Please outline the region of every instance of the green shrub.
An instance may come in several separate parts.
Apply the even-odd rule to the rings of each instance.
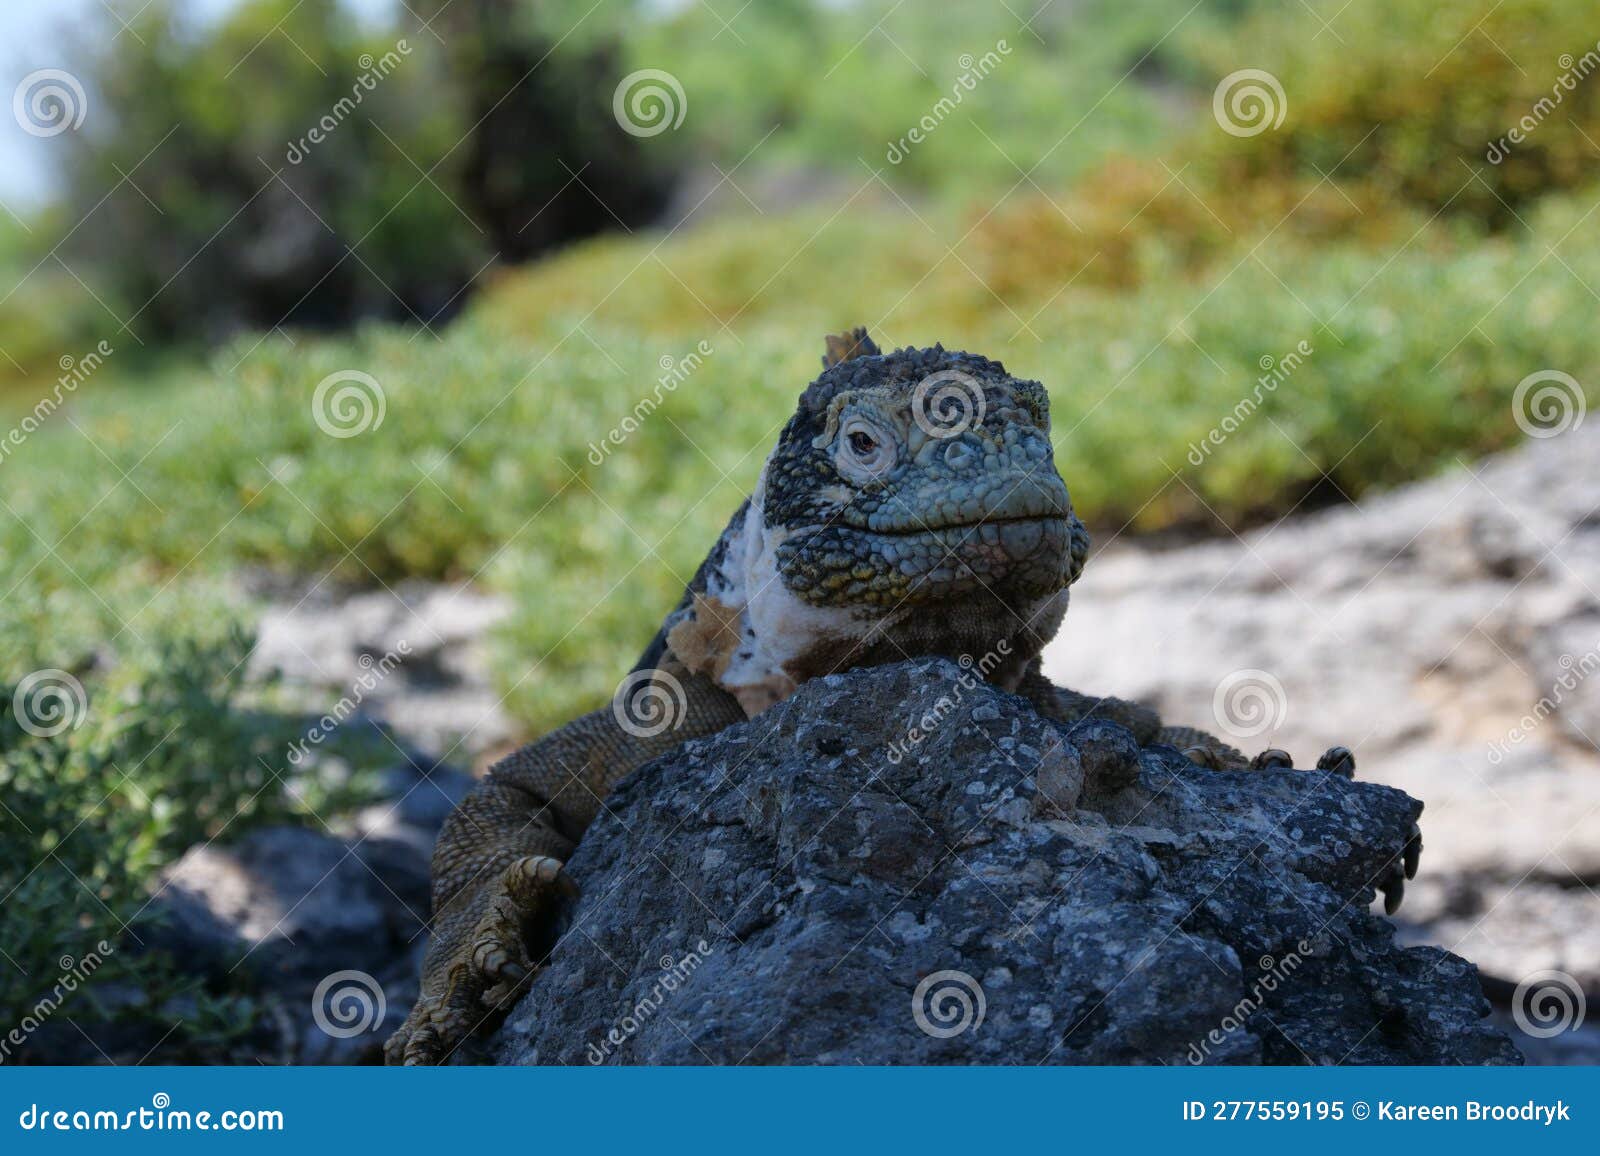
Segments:
[[[685,4],[665,18],[637,20],[623,42],[634,67],[667,68],[680,80],[688,99],[688,114],[679,133],[689,156],[712,158],[725,171],[749,157],[734,179],[742,183],[764,168],[786,170],[805,183],[820,173],[835,175],[845,196],[877,170],[895,189],[947,199],[995,198],[1023,184],[1023,169],[1041,187],[1054,188],[1093,168],[1108,151],[1152,148],[1172,137],[1175,119],[1155,86],[1125,81],[1127,73],[1162,44],[1176,23],[1210,23],[1211,14],[1184,0],[1153,0],[1139,5],[1093,0],[1067,5],[900,5],[891,0],[866,0],[843,9],[822,0],[765,0],[732,14],[709,5]],[[908,136],[926,117],[935,125],[919,143]],[[875,184],[864,196],[884,196]]]
[[[642,159],[637,142],[611,120],[610,90],[595,78],[614,69],[614,45],[561,50],[521,25],[512,6],[473,0],[431,5],[440,24],[423,30],[411,14],[387,28],[362,26],[341,4],[248,0],[211,25],[189,20],[176,0],[154,0],[76,67],[95,94],[92,113],[62,141],[69,263],[101,288],[137,336],[197,343],[248,328],[339,326],[371,315],[429,323],[448,315],[473,277],[493,259],[518,260],[578,237],[650,217],[664,200],[667,172]],[[566,160],[607,189],[606,207],[575,186]]]
[[[1254,174],[1292,174],[1317,179],[1322,172],[1369,183],[1378,195],[1507,225],[1537,197],[1591,181],[1600,123],[1600,45],[1594,26],[1575,20],[1570,0],[1507,0],[1489,7],[1420,0],[1357,0],[1317,15],[1305,5],[1277,5],[1225,34],[1214,30],[1192,36],[1192,52],[1206,66],[1211,84],[1243,67],[1267,70],[1280,80],[1288,106],[1282,127],[1243,139],[1212,134],[1229,182]],[[1509,139],[1527,116],[1532,129],[1521,144]]]
[[[125,1026],[156,1023],[156,1037],[184,1019],[167,1043],[173,1054],[218,1059],[225,1042],[249,1030],[255,1011],[245,976],[229,988],[205,990],[169,957],[138,948],[150,918],[150,880],[193,842],[237,836],[255,825],[330,815],[363,799],[365,779],[328,774],[343,758],[373,765],[382,754],[359,734],[337,734],[323,773],[285,781],[287,745],[304,733],[301,721],[241,700],[242,669],[251,639],[191,590],[189,607],[168,606],[144,622],[153,639],[147,647],[124,635],[121,657],[111,661],[104,641],[69,670],[22,669],[39,660],[39,644],[7,650],[7,669],[0,672],[0,938],[9,963],[0,969],[0,1018],[15,1025],[75,962],[98,956],[105,964],[63,1014]],[[76,610],[70,595],[53,599],[53,612]],[[175,1018],[169,1001],[182,998],[188,1013]],[[15,624],[5,641],[21,643]]]
[[[976,278],[974,237],[950,259],[942,241],[961,239],[962,220],[924,216],[939,233],[891,212],[826,219],[736,220],[666,240],[596,241],[496,284],[441,340],[378,326],[341,341],[240,341],[204,372],[189,370],[127,393],[108,380],[74,398],[73,425],[58,417],[1,460],[0,571],[27,636],[63,650],[72,633],[50,625],[51,599],[70,596],[85,646],[122,628],[83,588],[129,592],[132,614],[159,589],[178,597],[196,577],[250,565],[372,583],[410,576],[479,580],[512,593],[519,610],[497,662],[517,716],[538,729],[597,703],[643,646],[761,465],[800,388],[816,374],[822,333],[864,320],[886,344],[943,343],[987,352],[1052,389],[1059,461],[1081,510],[1096,528],[1250,521],[1288,509],[1329,471],[1348,494],[1413,478],[1517,439],[1508,399],[1517,382],[1536,368],[1561,368],[1582,380],[1600,365],[1587,282],[1600,282],[1600,243],[1578,224],[1588,206],[1577,196],[1542,206],[1526,236],[1473,241],[1435,224],[1399,252],[1351,241],[1246,236],[1186,278],[1149,277],[1127,292],[1025,279],[1002,301]],[[348,439],[325,434],[312,411],[317,383],[345,369],[369,373],[383,390],[383,421]],[[1262,356],[1281,358],[1305,339],[1315,352],[1226,444],[1193,468],[1187,453],[1254,388]],[[662,377],[661,358],[685,359],[703,340],[712,351],[617,447],[606,444]],[[880,276],[840,275],[859,266]]]

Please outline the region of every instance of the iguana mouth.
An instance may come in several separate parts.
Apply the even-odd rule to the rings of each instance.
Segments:
[[[1021,514],[985,516],[966,521],[938,522],[923,522],[913,525],[877,529],[841,520],[810,524],[793,528],[790,532],[790,537],[808,537],[829,531],[836,530],[883,538],[912,538],[986,526],[1062,523],[1068,519],[1068,514]]]
[[[918,526],[880,530],[864,530],[865,533],[878,534],[888,537],[908,537],[953,530],[974,529],[987,525],[1011,525],[1035,523],[1065,522],[1067,515],[1063,514],[986,516],[971,520],[934,523],[926,523]]]
[[[987,587],[1018,597],[1046,596],[1063,588],[1071,578],[1075,520],[1061,515],[1010,515],[961,523],[872,530],[839,522],[808,527],[788,534],[777,547],[779,567],[790,590],[812,604],[889,607],[946,600]]]

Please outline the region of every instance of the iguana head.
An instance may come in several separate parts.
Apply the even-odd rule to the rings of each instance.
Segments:
[[[824,372],[807,388],[767,464],[760,503],[767,530],[781,537],[776,556],[782,581],[797,597],[814,606],[904,608],[985,596],[1019,606],[1055,595],[1079,576],[1089,542],[1054,464],[1049,432],[1049,400],[1042,384],[1011,377],[1000,363],[976,355],[933,348],[880,353],[861,330],[830,340]]]
[[[1011,689],[1062,621],[1069,587],[1082,568],[1089,541],[1052,459],[1047,395],[1040,383],[1012,378],[997,361],[936,347],[881,353],[862,330],[829,339],[823,373],[806,389],[766,463],[755,492],[729,526],[662,632],[666,644],[691,671],[705,671],[754,715],[808,679],[847,668],[935,653],[976,666],[987,679]]]

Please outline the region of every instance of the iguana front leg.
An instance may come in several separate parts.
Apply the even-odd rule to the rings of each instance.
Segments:
[[[1155,711],[1138,703],[1109,696],[1092,696],[1054,685],[1043,675],[1040,661],[1036,658],[1026,670],[1016,692],[1027,698],[1042,715],[1070,724],[1095,716],[1127,727],[1141,745],[1161,744],[1173,746],[1199,765],[1218,770],[1257,769],[1290,769],[1294,765],[1291,755],[1278,748],[1267,749],[1251,758],[1213,734],[1194,727],[1164,725]],[[1331,747],[1319,760],[1316,768],[1353,778],[1355,767],[1354,754],[1346,747]]]
[[[562,867],[613,785],[630,771],[688,739],[715,733],[746,718],[735,700],[704,677],[690,675],[669,651],[643,685],[635,684],[628,700],[650,702],[653,708],[634,716],[621,701],[576,719],[499,762],[445,822],[433,854],[433,936],[424,961],[420,998],[403,1025],[384,1046],[388,1063],[441,1063],[484,1021],[511,1002],[535,965],[528,951],[528,933],[550,910],[554,897],[577,892]]]
[[[1111,697],[1094,697],[1053,685],[1043,674],[1037,658],[1026,670],[1016,692],[1029,700],[1040,714],[1071,725],[1087,718],[1100,717],[1127,727],[1141,745],[1162,744],[1178,748],[1194,763],[1215,770],[1268,770],[1293,768],[1293,758],[1282,749],[1268,749],[1251,758],[1215,736],[1198,728],[1163,726],[1155,711],[1139,704]],[[1422,845],[1420,827],[1415,823],[1402,850],[1376,885],[1384,895],[1386,914],[1395,914],[1403,899],[1406,881],[1416,876]],[[1328,749],[1319,759],[1315,769],[1353,778],[1355,771],[1355,756],[1347,747],[1337,746]]]

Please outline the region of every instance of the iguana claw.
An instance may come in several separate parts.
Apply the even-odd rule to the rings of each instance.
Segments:
[[[443,1063],[472,1031],[515,998],[535,968],[526,945],[526,930],[557,895],[575,896],[578,890],[564,871],[562,861],[548,856],[532,855],[519,858],[505,868],[494,886],[486,889],[485,908],[468,935],[455,944],[440,944],[450,954],[424,971],[424,991],[405,1022],[385,1044],[386,1062],[412,1065]]]
[[[1318,761],[1317,769],[1334,773],[1346,778],[1355,778],[1355,756],[1348,747],[1336,746],[1327,750]]]
[[[1406,881],[1414,878],[1417,873],[1422,845],[1420,827],[1414,822],[1399,856],[1399,864],[1391,863],[1388,871],[1377,887],[1384,895],[1385,913],[1392,916],[1399,910],[1403,901]]]

